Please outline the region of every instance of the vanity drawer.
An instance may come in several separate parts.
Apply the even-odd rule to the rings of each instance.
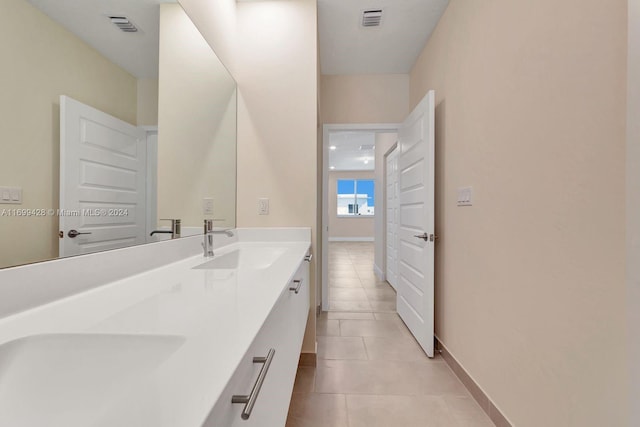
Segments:
[[[309,310],[309,263],[303,262],[295,274],[293,280],[284,289],[263,326],[247,352],[203,425],[205,427],[284,427],[286,420]],[[245,403],[232,403],[232,396],[237,395],[250,395],[260,376],[262,370],[267,371],[248,419],[242,419]],[[268,368],[266,359],[272,349],[274,353]],[[293,281],[302,280],[301,284]]]

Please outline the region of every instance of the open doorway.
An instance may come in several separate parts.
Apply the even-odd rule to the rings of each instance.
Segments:
[[[380,281],[386,280],[386,174],[385,157],[396,143],[399,124],[338,124],[323,126],[323,195],[322,218],[323,227],[322,264],[322,283],[321,292],[322,310],[371,311],[370,301],[354,298],[349,302],[339,303],[331,297],[331,268],[341,268],[344,278],[347,268],[355,280],[361,276]],[[334,293],[344,291],[334,289]],[[354,290],[345,292],[358,292]]]

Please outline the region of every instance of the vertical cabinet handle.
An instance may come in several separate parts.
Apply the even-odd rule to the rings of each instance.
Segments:
[[[249,419],[267,374],[275,353],[275,349],[271,348],[266,357],[253,357],[253,364],[261,363],[263,366],[260,371],[257,379],[249,395],[232,395],[232,404],[244,404],[245,406],[241,414],[241,418],[245,420]]]
[[[298,294],[301,288],[303,280],[301,279],[299,280],[294,280],[293,282],[294,286],[292,286],[288,289],[291,291],[294,291],[296,295],[297,294]]]

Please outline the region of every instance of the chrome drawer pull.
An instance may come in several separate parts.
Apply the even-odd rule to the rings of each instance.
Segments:
[[[266,357],[253,357],[253,364],[262,363],[263,365],[260,371],[257,379],[249,395],[232,395],[232,404],[245,404],[245,406],[240,417],[244,420],[249,419],[264,381],[267,374],[275,353],[275,349],[271,348]]]
[[[308,254],[310,255],[306,255],[304,259],[305,261],[310,262],[311,262],[312,258],[313,258],[313,254]]]
[[[289,289],[290,291],[294,291],[296,295],[297,294],[299,293],[302,283],[303,280],[301,279],[299,280],[295,280],[293,281],[294,285],[298,285],[296,286],[291,286]]]

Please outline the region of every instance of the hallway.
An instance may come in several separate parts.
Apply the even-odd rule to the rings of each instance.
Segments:
[[[373,243],[330,243],[329,251],[330,311],[319,315],[317,327],[318,356],[317,367],[299,367],[286,427],[489,427],[494,425],[478,405],[441,357],[428,359],[395,311],[395,291],[385,282],[378,282],[373,272]]]

